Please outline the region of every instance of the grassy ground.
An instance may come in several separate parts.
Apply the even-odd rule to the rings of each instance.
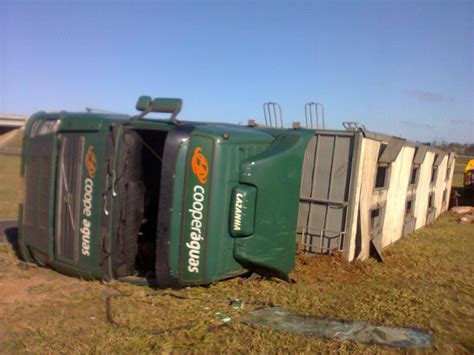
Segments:
[[[17,218],[18,211],[19,181],[20,157],[23,132],[19,131],[14,137],[5,144],[0,144],[0,219]]]
[[[157,294],[150,288],[117,283],[106,285],[69,278],[47,269],[20,265],[9,246],[0,246],[0,348],[5,352],[74,352],[157,352],[167,351],[244,352],[253,351],[273,353],[277,351],[375,353],[396,351],[391,348],[364,345],[343,341],[324,341],[308,337],[282,333],[263,328],[253,328],[234,322],[222,327],[211,329],[207,327],[222,324],[214,313],[223,312],[235,320],[242,314],[257,307],[249,304],[242,310],[234,310],[228,304],[228,300],[236,298],[272,303],[299,313],[403,326],[412,326],[432,330],[435,336],[435,351],[442,353],[472,353],[474,349],[474,264],[471,259],[474,252],[474,227],[455,223],[456,216],[445,214],[434,225],[423,229],[404,239],[386,251],[384,265],[373,261],[348,263],[337,257],[299,258],[293,277],[296,282],[291,284],[277,280],[246,281],[235,279],[207,287],[197,287],[171,291],[184,299]],[[114,318],[123,326],[114,326],[106,321],[103,289],[119,290],[129,296],[113,300]],[[191,324],[191,329],[178,329]]]
[[[17,218],[18,210],[18,199],[19,179],[20,157],[12,155],[4,155],[0,154],[0,219],[11,218]]]
[[[21,152],[21,148],[23,136],[23,130],[19,129],[5,134],[5,135],[0,136],[0,154],[6,154],[19,155]],[[3,141],[6,139],[6,142]]]

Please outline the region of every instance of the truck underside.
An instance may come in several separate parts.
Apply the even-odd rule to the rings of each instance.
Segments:
[[[113,225],[115,237],[112,244],[113,276],[117,278],[134,275],[145,277],[154,277],[157,228],[159,209],[160,188],[161,176],[163,165],[163,154],[166,137],[168,132],[155,130],[142,130],[126,129],[120,138],[120,151],[118,155],[114,201],[116,205]]]

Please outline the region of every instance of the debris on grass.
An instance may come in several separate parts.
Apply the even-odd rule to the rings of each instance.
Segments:
[[[474,223],[474,207],[468,206],[459,206],[455,207],[452,207],[450,211],[457,214],[462,215],[459,219],[459,223],[464,224],[469,224]]]
[[[235,309],[239,310],[244,308],[244,302],[240,299],[237,298],[230,301],[230,306],[234,309]]]
[[[275,330],[299,334],[325,339],[330,339],[347,340],[360,343],[383,345],[402,348],[428,348],[432,346],[433,337],[431,333],[415,328],[408,328],[379,325],[375,325],[367,322],[342,320],[305,315],[293,313],[279,307],[269,307],[251,312],[245,315],[241,322],[248,325],[257,325],[271,328]]]
[[[216,318],[220,320],[225,323],[230,322],[231,320],[231,316],[230,318],[227,314],[220,312],[216,312],[215,314]]]
[[[462,214],[461,215],[473,212],[474,208],[470,206],[455,206],[450,209],[450,213],[451,212],[458,214]]]
[[[464,224],[469,224],[474,223],[474,214],[469,214],[462,216],[459,221],[459,223]]]

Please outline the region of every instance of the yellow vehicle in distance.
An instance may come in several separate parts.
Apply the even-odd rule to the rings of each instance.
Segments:
[[[472,160],[469,160],[464,170],[464,188],[467,190],[474,190],[474,159],[470,159]]]

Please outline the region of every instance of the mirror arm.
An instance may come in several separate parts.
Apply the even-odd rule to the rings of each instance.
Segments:
[[[151,111],[151,108],[147,108],[147,109],[136,115],[131,118],[130,121],[135,121],[141,119],[147,114]]]
[[[179,111],[175,110],[170,117],[170,119],[169,119],[172,124],[177,126],[178,124],[179,126],[180,122],[176,117],[178,115]]]

